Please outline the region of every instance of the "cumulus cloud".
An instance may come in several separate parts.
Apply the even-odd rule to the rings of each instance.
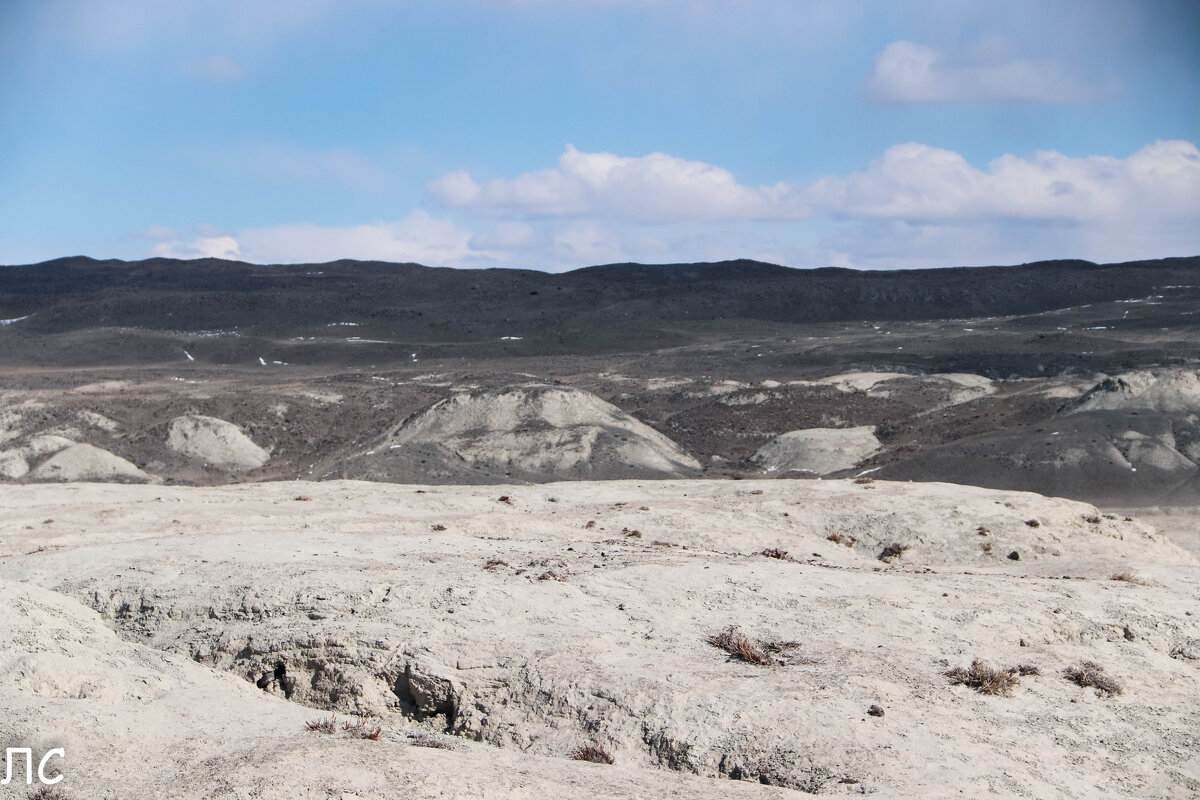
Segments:
[[[659,154],[633,158],[566,150],[557,167],[481,184],[464,172],[449,173],[429,186],[429,195],[452,209],[442,218],[418,209],[399,221],[336,227],[304,223],[247,229],[232,234],[196,227],[194,240],[161,241],[154,249],[156,255],[237,257],[262,263],[313,262],[352,258],[463,267],[526,266],[550,270],[627,260],[654,262],[752,257],[792,265],[922,266],[1009,263],[1067,256],[1109,261],[1200,253],[1200,150],[1188,141],[1153,142],[1127,157],[1099,156],[1074,157],[1048,150],[1027,156],[1005,154],[983,166],[973,165],[959,153],[916,143],[897,144],[859,170],[802,184],[779,183],[768,188],[741,186],[725,168]]]
[[[728,220],[797,220],[823,216],[919,220],[940,219],[1016,218],[1067,221],[1112,221],[1127,217],[1196,218],[1200,211],[1200,152],[1190,141],[1158,141],[1123,159],[1109,156],[1070,157],[1050,150],[1023,157],[1006,153],[981,170],[953,151],[912,142],[893,146],[864,169],[845,176],[828,176],[808,185],[780,183],[765,188],[740,185],[729,171],[707,163],[686,161],[659,153],[633,158],[604,153],[583,153],[569,145],[556,167],[480,184],[464,171],[452,172],[429,184],[430,198],[446,207],[470,210],[486,217],[586,217],[647,224]]]
[[[908,41],[891,42],[877,57],[873,71],[866,84],[870,95],[881,101],[899,103],[944,103],[990,101],[1025,102],[1047,104],[1072,104],[1092,102],[1106,93],[1103,87],[1089,86],[1072,77],[1057,65],[1031,61],[1013,56],[1003,42],[988,39],[963,52],[952,53]]]
[[[467,209],[500,216],[560,217],[598,214],[610,218],[642,222],[669,222],[739,218],[750,219],[786,215],[791,197],[782,184],[771,187],[748,187],[739,184],[728,170],[705,162],[689,161],[658,152],[639,157],[624,157],[605,152],[585,153],[568,144],[555,168],[526,173],[511,179],[499,179],[480,184],[464,171],[451,172],[428,184],[429,198],[443,207]]]

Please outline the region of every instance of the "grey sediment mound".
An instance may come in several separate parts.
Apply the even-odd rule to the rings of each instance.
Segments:
[[[860,426],[848,428],[818,428],[790,431],[775,438],[762,447],[752,456],[751,461],[769,472],[784,471],[802,471],[825,475],[852,468],[879,450],[880,442],[875,436],[875,426]]]
[[[1195,371],[1184,369],[1171,369],[1156,371],[1136,371],[1105,379],[1063,409],[1064,414],[1092,411],[1141,409],[1171,414],[1200,414],[1200,378]]]
[[[193,414],[176,417],[168,425],[167,446],[173,452],[203,464],[232,471],[244,471],[256,469],[264,465],[270,458],[269,452],[257,444],[236,425],[225,420],[205,415]]]
[[[131,462],[99,447],[84,443],[75,443],[58,451],[29,472],[28,479],[39,482],[112,482],[143,483],[154,482],[156,478],[148,474]]]
[[[374,441],[367,452],[347,459],[340,468],[340,476],[384,480],[409,478],[470,483],[503,482],[509,480],[543,481],[562,479],[676,478],[692,476],[701,465],[670,439],[615,406],[581,389],[528,383],[496,390],[479,390],[457,394],[405,419]]]

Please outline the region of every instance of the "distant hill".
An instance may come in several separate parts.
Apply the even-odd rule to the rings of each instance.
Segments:
[[[267,266],[218,259],[121,261],[71,257],[31,265],[0,267],[0,319],[21,321],[0,327],[0,359],[13,364],[13,336],[40,337],[103,329],[108,333],[81,341],[65,340],[85,361],[106,360],[95,349],[121,347],[138,354],[134,361],[154,360],[159,349],[177,356],[180,337],[219,331],[278,342],[309,341],[303,356],[310,363],[323,361],[321,339],[335,330],[341,342],[398,344],[440,348],[474,347],[537,333],[525,350],[549,354],[598,353],[676,345],[690,341],[697,323],[737,320],[788,324],[864,320],[927,320],[1025,314],[1145,295],[1164,285],[1200,283],[1200,256],[1102,265],[1083,261],[1046,261],[1017,266],[880,271],[837,269],[794,269],[752,261],[668,265],[612,264],[556,274],[510,269],[463,270],[404,264],[344,260],[329,263]],[[221,359],[223,350],[209,347],[210,359]],[[221,345],[234,356],[236,341]]]

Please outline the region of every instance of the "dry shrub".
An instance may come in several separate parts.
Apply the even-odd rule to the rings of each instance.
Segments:
[[[447,530],[446,526],[440,523],[432,525],[432,530],[435,532],[443,532]]]
[[[1101,517],[1094,515],[1090,515],[1085,517],[1085,521],[1091,524],[1101,524]]]
[[[731,626],[707,638],[708,643],[725,651],[734,657],[746,662],[762,666],[773,666],[774,662],[761,645],[745,635],[735,626]]]
[[[981,546],[983,552],[989,554],[992,552],[993,546],[991,542],[984,542]]]
[[[662,540],[654,540],[652,543],[653,546],[668,547],[673,547],[678,546],[673,543]]]
[[[851,548],[856,544],[856,538],[852,536],[831,530],[827,534],[826,538],[827,540],[846,547]]]
[[[1129,583],[1143,586],[1147,585],[1145,581],[1131,572],[1124,571],[1122,572],[1115,573],[1110,576],[1110,580]]]
[[[552,580],[562,582],[568,581],[568,574],[564,571],[560,572],[553,569],[549,569],[539,575],[538,580],[543,581]]]
[[[1104,668],[1092,661],[1083,661],[1078,667],[1069,667],[1063,671],[1064,677],[1082,687],[1091,687],[1096,689],[1098,694],[1109,695],[1117,695],[1123,693],[1123,685],[1118,681],[1105,673]]]
[[[307,731],[319,732],[329,734],[333,734],[337,729],[337,724],[336,717],[331,715],[330,717],[307,721],[305,724]]]
[[[484,569],[489,570],[493,570],[502,567],[506,567],[510,565],[507,562],[498,558],[491,558],[484,564]]]
[[[877,704],[873,704],[868,708],[867,713],[868,715],[876,717],[881,717],[885,716],[885,712],[883,708]]]
[[[854,483],[861,485],[870,484],[874,483],[874,478],[867,476],[860,476],[854,479]]]
[[[299,495],[294,497],[294,501],[298,501],[302,502],[311,501],[311,497],[304,495]]]
[[[1040,669],[1036,665],[1022,664],[1017,667],[1019,676],[1038,676],[1041,674]]]
[[[977,535],[982,536],[986,536],[990,533],[990,529],[987,526],[979,525],[976,530]]]
[[[642,538],[642,534],[638,529],[631,530],[627,528],[623,528],[622,533],[628,538]]]
[[[884,547],[877,558],[882,561],[887,561],[892,558],[901,556],[905,552],[910,549],[910,545],[894,542]]]
[[[788,554],[788,552],[779,548],[769,548],[761,551],[760,554],[765,557],[781,560],[791,560]]]
[[[1036,519],[1030,519],[1025,521],[1026,525],[1032,528],[1039,528],[1041,525],[1040,521]]]
[[[1013,667],[995,670],[980,659],[974,659],[969,669],[957,667],[943,673],[956,685],[965,685],[985,694],[1011,696],[1012,690],[1018,683],[1019,668]]]
[[[497,498],[497,502],[505,503],[507,504],[511,504],[511,497],[507,495],[503,495]]]
[[[615,758],[608,750],[603,743],[597,742],[585,744],[578,746],[571,757],[578,761],[586,761],[611,765],[615,763]]]

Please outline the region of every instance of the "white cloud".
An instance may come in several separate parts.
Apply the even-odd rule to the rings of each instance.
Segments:
[[[561,217],[593,214],[615,219],[652,223],[739,218],[759,218],[786,215],[790,199],[783,184],[772,187],[748,187],[740,185],[728,170],[704,162],[688,161],[658,152],[640,157],[623,157],[608,153],[584,153],[568,143],[556,167],[479,184],[465,171],[452,172],[428,184],[429,198],[444,207],[468,209],[499,216]]]
[[[184,68],[185,73],[194,78],[215,83],[230,83],[240,81],[247,75],[243,67],[226,56],[220,55],[215,55],[186,64]]]
[[[153,255],[161,257],[185,259],[205,258],[238,259],[241,254],[238,242],[233,236],[227,236],[198,237],[189,242],[179,241],[163,242],[154,246],[152,250]]]
[[[491,266],[497,263],[497,253],[470,247],[471,233],[449,221],[436,219],[418,209],[399,222],[376,222],[350,226],[329,226],[301,223],[247,229],[236,234],[235,249],[247,260],[259,263],[325,262],[344,258],[419,263],[437,266]]]
[[[1048,104],[1072,104],[1092,102],[1106,93],[1101,87],[1086,86],[1053,64],[1033,62],[1013,56],[1002,41],[986,40],[963,52],[950,53],[927,46],[905,41],[891,42],[877,57],[873,73],[867,81],[868,92],[878,100],[897,103],[941,103],[995,101],[1026,102]]]
[[[1108,262],[1200,253],[1200,151],[1189,141],[1158,141],[1124,158],[1108,156],[1072,157],[1048,150],[1025,157],[1006,154],[979,168],[956,152],[915,143],[897,144],[858,171],[805,184],[778,183],[770,188],[741,186],[726,169],[660,154],[639,158],[583,153],[568,147],[557,167],[481,184],[464,172],[451,173],[430,185],[430,195],[459,210],[442,219],[418,209],[399,221],[335,227],[304,223],[247,229],[232,234],[197,226],[194,240],[159,242],[155,255],[237,257],[261,263],[330,261],[342,258],[414,262],[444,266],[525,266],[552,270],[625,260],[664,262],[748,257],[796,265],[925,266],[1010,263],[1067,256]]]

